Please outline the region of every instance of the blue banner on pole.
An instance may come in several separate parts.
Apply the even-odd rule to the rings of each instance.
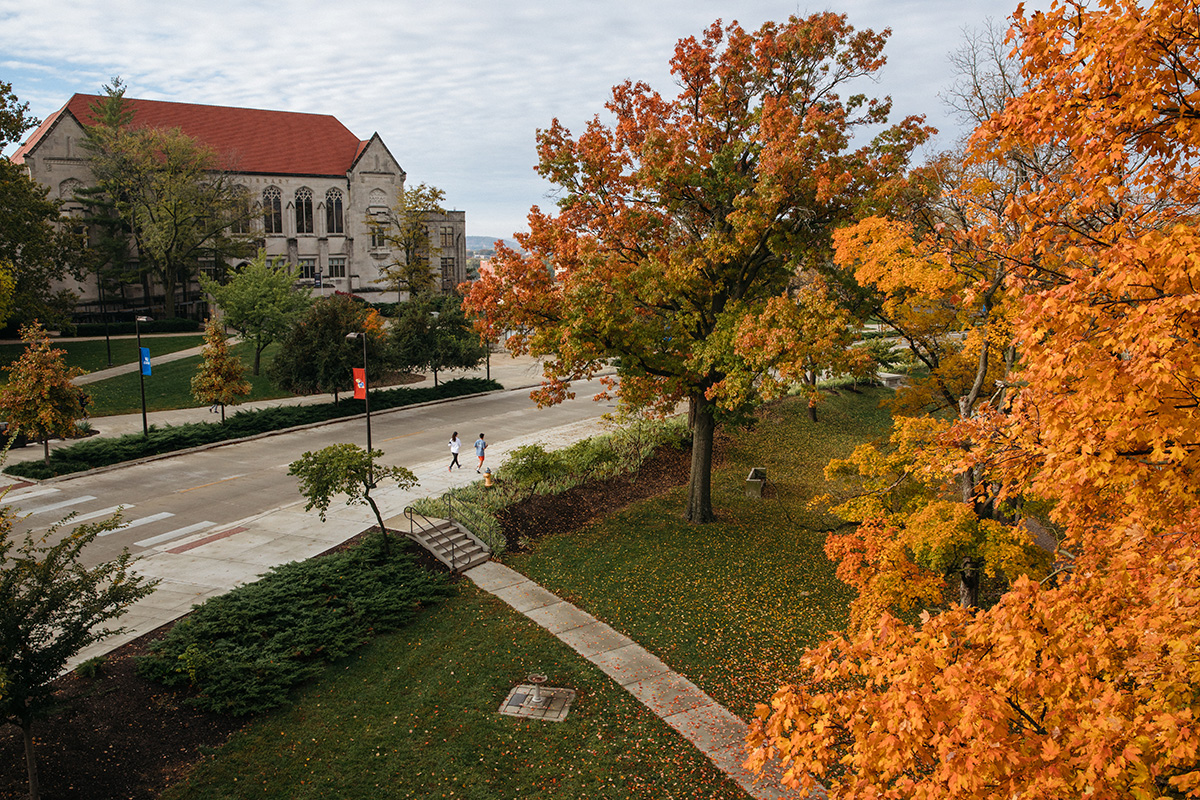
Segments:
[[[151,370],[150,353],[147,347],[140,348],[141,375],[150,376],[151,374]]]

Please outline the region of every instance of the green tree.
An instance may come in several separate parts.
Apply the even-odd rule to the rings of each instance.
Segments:
[[[78,526],[64,536],[57,526],[37,537],[27,533],[20,542],[14,534],[16,513],[8,505],[0,506],[0,719],[22,728],[31,799],[37,800],[40,793],[35,751],[34,722],[54,706],[53,681],[63,672],[69,659],[89,645],[124,630],[106,624],[122,615],[131,604],[151,593],[157,581],[150,581],[132,571],[129,551],[123,551],[116,559],[88,568],[79,563],[82,551],[102,533],[116,528],[120,517]]]
[[[260,375],[261,354],[267,347],[285,336],[297,318],[311,306],[312,300],[309,288],[297,287],[289,265],[281,260],[268,260],[264,251],[260,250],[257,256],[234,273],[223,285],[205,276],[200,277],[202,288],[213,297],[223,313],[225,323],[254,345],[255,351],[252,369],[252,375]]]
[[[337,403],[339,394],[352,386],[352,369],[364,367],[362,345],[355,341],[346,341],[347,334],[361,332],[367,335],[367,374],[369,382],[374,383],[390,368],[383,321],[379,314],[365,304],[345,294],[335,294],[315,300],[308,309],[292,326],[267,370],[269,378],[279,388],[297,394],[332,393]]]
[[[251,384],[244,379],[245,368],[240,359],[230,353],[226,336],[218,318],[214,315],[207,323],[201,364],[197,374],[191,379],[191,392],[198,402],[207,405],[221,405],[221,423],[225,422],[225,405],[235,405],[251,392]]]
[[[458,297],[419,297],[402,304],[400,314],[390,329],[395,368],[407,370],[430,370],[434,377],[434,386],[438,385],[438,372],[450,369],[473,369],[487,356],[487,350],[465,316]]]
[[[619,397],[627,406],[669,412],[686,399],[694,432],[687,518],[698,523],[712,521],[711,476],[713,436],[718,420],[746,411],[780,363],[792,363],[813,374],[838,353],[845,322],[796,310],[798,295],[813,295],[812,308],[827,308],[828,285],[806,275],[829,261],[833,228],[888,200],[901,185],[909,154],[929,133],[915,117],[885,128],[891,102],[843,92],[879,71],[887,32],[855,31],[841,15],[824,13],[765,25],[752,35],[736,25],[712,24],[702,37],[680,40],[670,67],[682,92],[672,101],[640,82],[616,86],[607,107],[611,125],[596,117],[577,139],[556,120],[538,135],[539,173],[561,190],[557,217],[531,209],[528,234],[516,235],[525,253],[499,245],[493,270],[474,284],[466,302],[486,336],[514,330],[509,349],[548,356],[540,402],[551,403],[570,397],[570,382],[590,378],[619,358]],[[743,342],[744,329],[766,316],[781,323]],[[878,129],[873,140],[858,139],[859,130]]]
[[[318,451],[305,452],[300,458],[289,465],[289,475],[298,476],[300,493],[307,499],[306,511],[317,507],[322,522],[335,494],[347,495],[346,504],[368,504],[376,518],[386,553],[388,549],[388,532],[380,511],[370,492],[384,481],[392,481],[402,490],[418,485],[417,477],[405,467],[380,465],[375,462],[385,454],[380,450],[367,451],[353,444],[343,443],[329,446]]]
[[[372,217],[371,223],[375,231],[383,235],[385,239],[399,255],[381,271],[381,281],[390,289],[400,292],[407,292],[410,298],[432,293],[436,285],[432,265],[433,240],[428,217],[443,214],[444,191],[422,183],[412,188],[401,188],[397,194],[396,202],[381,219]]]
[[[20,329],[25,350],[18,359],[5,369],[9,374],[8,382],[0,391],[0,409],[12,430],[22,432],[31,439],[43,440],[45,462],[49,463],[49,438],[56,437],[67,438],[75,432],[77,420],[83,418],[89,398],[85,391],[71,383],[72,378],[84,372],[77,368],[67,368],[63,360],[64,350],[52,348],[47,332],[36,322]]]
[[[252,245],[248,235],[231,232],[236,222],[247,221],[252,210],[245,201],[245,190],[232,173],[222,167],[219,154],[176,129],[167,130],[139,127],[124,109],[123,89],[109,92],[95,110],[98,122],[87,129],[88,164],[103,197],[93,201],[107,203],[126,227],[142,268],[155,278],[163,290],[166,317],[175,317],[178,288],[187,284],[197,272],[200,259],[242,257],[250,254]]]
[[[60,203],[49,199],[45,188],[32,180],[22,166],[14,164],[6,158],[0,158],[0,263],[11,265],[11,276],[14,282],[11,305],[16,323],[23,324],[37,319],[56,327],[68,324],[76,299],[70,291],[52,289],[53,284],[69,275],[82,276],[87,259],[82,236],[70,227],[60,225]],[[39,122],[29,115],[27,104],[18,102],[8,83],[0,82],[0,151],[18,140],[24,132]]]

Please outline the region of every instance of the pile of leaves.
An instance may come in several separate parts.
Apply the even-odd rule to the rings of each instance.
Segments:
[[[302,425],[350,417],[364,412],[364,401],[344,400],[339,403],[329,403],[301,406],[284,406],[255,410],[239,411],[223,423],[191,423],[150,429],[149,435],[131,434],[119,437],[92,439],[52,451],[48,462],[25,462],[5,467],[8,474],[39,480],[204,445],[227,441]],[[435,387],[408,388],[404,387],[371,393],[371,411],[379,411],[442,399],[486,392],[502,388],[497,382],[477,378],[455,379]]]
[[[410,621],[422,607],[442,601],[450,592],[446,576],[426,571],[405,548],[384,549],[376,536],[357,547],[309,561],[293,562],[273,569],[260,580],[207,601],[150,647],[150,654],[138,659],[138,674],[171,687],[193,686],[199,694],[187,701],[201,709],[234,715],[251,714],[284,704],[294,686],[320,673],[327,664],[354,651],[377,633],[398,629]]]

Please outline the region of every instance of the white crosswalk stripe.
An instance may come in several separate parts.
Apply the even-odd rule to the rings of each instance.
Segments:
[[[101,517],[110,516],[118,510],[127,510],[134,507],[133,503],[125,506],[114,506],[78,515],[74,517],[70,520],[70,524],[80,523]]]
[[[88,502],[97,499],[93,496],[89,495],[86,495],[62,501],[26,510],[22,509],[23,514],[30,516],[46,513],[66,508],[70,506]]]
[[[158,544],[185,536],[209,528],[218,526],[216,522],[204,521],[192,525],[181,528],[136,542],[135,545],[141,547],[151,547]]]
[[[160,513],[137,519],[124,523],[113,530],[100,533],[99,536],[107,536],[115,533],[166,519],[175,516],[170,512],[162,512]]]
[[[48,488],[43,487],[26,491],[16,491],[8,493],[3,498],[4,502],[10,504],[37,497],[61,492],[61,489],[52,487]]]

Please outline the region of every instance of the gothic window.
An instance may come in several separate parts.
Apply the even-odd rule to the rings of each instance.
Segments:
[[[442,226],[440,230],[440,246],[443,248],[450,248],[454,246],[454,230],[452,226]]]
[[[299,276],[300,280],[315,280],[316,268],[317,260],[314,258],[298,258]]]
[[[314,233],[313,222],[313,196],[311,190],[307,188],[299,188],[295,194],[296,234],[310,234]]]
[[[452,291],[454,287],[455,271],[455,260],[452,256],[448,258],[441,258],[440,264],[443,292],[448,292]]]
[[[330,278],[345,278],[346,272],[346,257],[342,256],[331,256],[328,260],[328,274]]]
[[[229,210],[230,214],[230,232],[236,234],[245,234],[249,233],[250,218],[252,214],[249,190],[243,186],[237,186],[234,190]]]
[[[343,209],[343,196],[340,190],[331,187],[326,193],[325,199],[326,205],[326,234],[344,234]]]
[[[281,192],[277,187],[269,186],[263,192],[263,216],[264,232],[269,235],[274,234],[283,234],[282,215]]]

